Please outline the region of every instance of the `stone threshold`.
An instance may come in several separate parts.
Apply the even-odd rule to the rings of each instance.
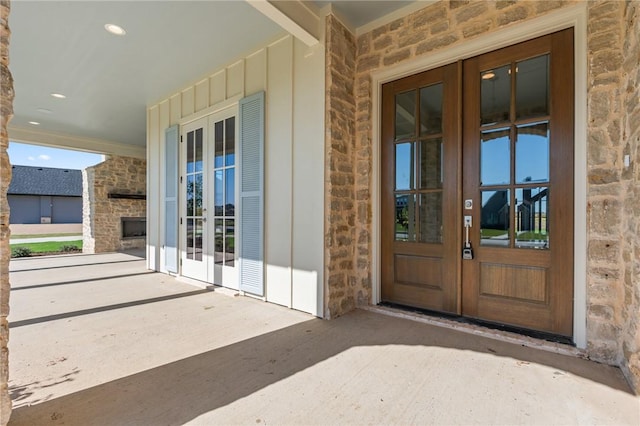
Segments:
[[[575,357],[583,359],[589,359],[586,351],[566,344],[558,343],[540,339],[507,331],[493,329],[475,324],[460,322],[441,317],[434,317],[418,313],[406,311],[392,307],[368,305],[358,307],[360,309],[384,315],[401,318],[458,331],[465,333],[492,339],[513,344],[563,355]]]

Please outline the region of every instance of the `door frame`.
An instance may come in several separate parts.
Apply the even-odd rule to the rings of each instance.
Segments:
[[[586,322],[587,217],[587,133],[585,124],[587,120],[587,4],[581,3],[522,23],[481,36],[468,42],[427,55],[405,63],[372,72],[372,158],[373,162],[372,201],[372,304],[378,304],[381,300],[381,232],[380,228],[381,198],[381,113],[382,85],[391,81],[472,57],[568,28],[574,27],[575,98],[574,147],[574,273],[573,340],[577,347],[583,349],[587,347]]]

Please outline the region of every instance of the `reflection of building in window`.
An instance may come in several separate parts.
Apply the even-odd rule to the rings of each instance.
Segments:
[[[496,191],[487,201],[482,207],[481,220],[481,228],[505,230],[509,228],[509,208],[508,191]]]

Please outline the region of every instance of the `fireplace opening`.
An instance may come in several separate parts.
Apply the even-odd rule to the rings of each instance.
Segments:
[[[146,238],[146,217],[122,217],[121,219],[122,239]]]

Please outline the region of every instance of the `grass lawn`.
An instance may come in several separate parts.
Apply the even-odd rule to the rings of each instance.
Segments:
[[[74,241],[48,242],[17,244],[12,246],[12,257],[29,257],[27,253],[34,254],[41,254],[45,253],[50,254],[76,252],[82,250],[82,240],[76,240]],[[78,249],[76,250],[70,249],[72,245]],[[16,256],[17,253],[22,253],[22,256]]]

